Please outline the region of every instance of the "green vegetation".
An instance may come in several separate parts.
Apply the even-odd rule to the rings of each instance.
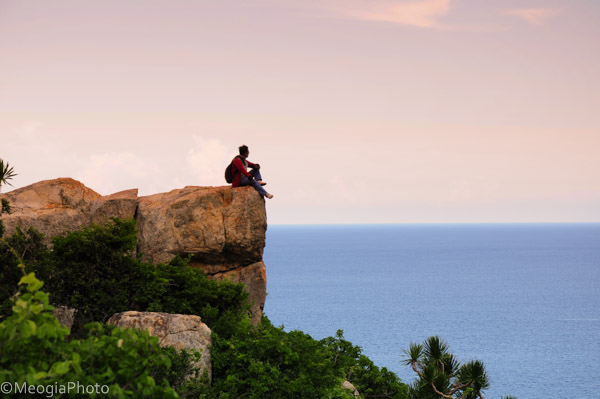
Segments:
[[[52,388],[55,384],[79,383],[83,387],[96,384],[106,385],[106,390],[96,391],[90,397],[97,397],[96,393],[110,393],[110,397],[121,398],[150,397],[173,398],[179,397],[164,378],[158,385],[151,373],[171,367],[171,359],[158,345],[157,338],[148,336],[147,332],[114,328],[110,329],[98,323],[92,323],[87,327],[88,333],[87,338],[80,340],[67,340],[68,329],[61,326],[52,313],[53,307],[49,305],[48,294],[41,290],[43,283],[35,277],[34,273],[25,274],[25,266],[19,260],[18,268],[23,275],[18,284],[21,289],[13,298],[12,314],[0,323],[0,382],[25,383],[34,386],[44,386]],[[17,259],[17,253],[13,251]]]
[[[489,378],[481,361],[471,361],[465,364],[461,365],[449,351],[449,345],[436,336],[431,336],[422,344],[413,343],[406,352],[408,356],[405,363],[411,366],[419,378],[411,385],[409,399],[431,399],[448,398],[475,399],[482,396],[482,391],[489,386]]]
[[[265,316],[261,325],[254,327],[246,326],[230,339],[226,340],[213,336],[213,382],[209,397],[230,398],[244,397],[256,399],[261,398],[349,398],[353,397],[349,392],[341,389],[341,382],[349,378],[361,394],[361,398],[389,398],[402,399],[406,398],[407,386],[401,383],[396,375],[384,368],[379,370],[366,356],[361,354],[360,348],[343,339],[342,331],[338,331],[337,336],[318,341],[300,331],[285,332],[282,328],[275,328]]]
[[[92,321],[106,322],[112,314],[128,310],[164,312],[199,315],[206,324],[223,336],[229,336],[235,329],[235,325],[248,318],[249,303],[242,285],[208,280],[201,270],[188,267],[186,260],[175,258],[168,264],[151,265],[134,257],[136,245],[136,221],[116,219],[104,226],[93,226],[52,239],[52,250],[44,244],[42,235],[30,228],[26,233],[18,229],[7,241],[25,261],[29,272],[34,272],[45,282],[53,304],[78,309],[72,333],[76,336],[85,333],[83,326]],[[15,292],[20,276],[16,267],[16,261],[6,247],[0,249],[0,309],[5,316],[11,308],[10,298]]]
[[[407,388],[394,373],[377,367],[355,346],[344,339],[341,331],[335,336],[319,341],[299,331],[286,332],[272,325],[265,316],[261,325],[253,326],[250,322],[248,297],[241,285],[208,280],[201,270],[188,267],[186,259],[176,258],[168,264],[150,265],[135,257],[136,237],[135,221],[114,220],[105,226],[94,226],[53,239],[51,249],[44,244],[43,236],[31,229],[25,232],[18,230],[0,244],[0,310],[6,318],[0,324],[2,344],[0,351],[0,381],[27,381],[32,384],[75,381],[110,385],[112,394],[119,398],[140,397],[236,398],[352,398],[352,394],[340,386],[345,379],[352,381],[363,398],[407,398]],[[210,386],[203,381],[186,381],[184,377],[191,369],[190,360],[197,355],[158,347],[155,339],[142,332],[113,328],[102,324],[114,313],[127,310],[154,311],[199,315],[213,332],[212,362],[213,376]],[[52,314],[49,299],[53,304],[78,308],[76,321],[70,335]],[[42,283],[35,276],[45,281],[49,295],[41,290]],[[27,347],[25,352],[16,348]]]
[[[242,285],[209,280],[202,271],[188,266],[189,259],[175,258],[168,264],[151,265],[141,260],[141,254],[135,254],[137,235],[135,221],[114,219],[104,226],[94,226],[53,239],[51,248],[45,244],[43,235],[31,228],[25,232],[17,228],[11,237],[4,238],[4,227],[0,218],[0,377],[0,381],[49,387],[74,383],[84,386],[108,386],[108,391],[87,392],[90,397],[135,398],[142,397],[216,399],[285,399],[350,399],[356,396],[341,387],[344,380],[352,381],[363,399],[375,398],[402,399],[476,398],[489,384],[483,364],[477,360],[461,366],[447,350],[447,345],[436,337],[429,338],[424,345],[411,345],[407,362],[419,376],[411,387],[402,383],[396,375],[385,368],[379,368],[355,346],[344,338],[341,330],[333,337],[317,340],[300,331],[287,332],[275,326],[264,316],[260,325],[250,324],[250,303]],[[112,314],[129,310],[148,311],[199,315],[212,331],[212,383],[205,378],[189,379],[185,377],[196,372],[193,365],[201,354],[160,347],[156,338],[143,331],[116,328],[104,324]],[[71,330],[61,326],[54,314],[51,303],[77,309],[75,322]],[[0,159],[0,188],[16,175],[12,167]],[[8,200],[1,199],[0,215],[11,212]],[[53,391],[55,398],[72,396]],[[45,282],[48,292],[42,291]]]
[[[12,186],[12,184],[8,182],[15,176],[18,174],[14,173],[14,168],[10,166],[8,162],[5,163],[4,160],[0,159],[0,192],[1,192],[3,184],[7,184]]]

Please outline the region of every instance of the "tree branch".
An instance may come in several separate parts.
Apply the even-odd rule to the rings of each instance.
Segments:
[[[416,362],[415,361],[411,361],[411,365],[413,369],[419,376],[420,377],[422,377],[422,373],[418,370],[416,366]]]
[[[435,393],[445,398],[449,399],[453,399],[451,395],[447,395],[439,391],[436,387],[432,381],[431,385]]]
[[[455,393],[459,390],[463,389],[470,386],[471,384],[471,382],[468,383],[460,384],[454,387],[454,389],[450,392],[450,396],[451,395]]]

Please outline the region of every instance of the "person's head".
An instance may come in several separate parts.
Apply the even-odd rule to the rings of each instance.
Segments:
[[[239,147],[239,155],[247,157],[249,154],[249,150],[248,146],[244,145],[243,145]]]

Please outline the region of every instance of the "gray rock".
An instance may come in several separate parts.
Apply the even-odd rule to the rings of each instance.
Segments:
[[[60,324],[70,329],[72,328],[77,310],[77,309],[65,307],[66,306],[57,306],[53,311],[54,316],[59,320]]]
[[[200,316],[149,312],[128,311],[115,314],[108,319],[108,324],[124,328],[132,328],[140,330],[146,330],[150,335],[158,338],[160,346],[171,346],[179,350],[193,350],[201,353],[201,360],[194,365],[200,369],[199,375],[201,375],[206,371],[211,378],[210,344],[211,346],[211,330],[202,322]]]

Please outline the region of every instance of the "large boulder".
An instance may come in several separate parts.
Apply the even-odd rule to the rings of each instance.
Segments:
[[[129,219],[134,217],[137,209],[138,189],[130,189],[96,199],[92,204],[90,211],[90,222],[96,224],[102,224],[114,217],[122,219]]]
[[[190,266],[202,268],[210,278],[244,283],[252,301],[253,321],[260,321],[266,295],[266,280],[265,267],[262,261],[267,224],[265,202],[252,187],[206,187],[190,186],[164,193],[140,197],[136,188],[106,196],[102,196],[79,182],[68,177],[40,182],[0,195],[11,203],[12,214],[2,216],[8,234],[12,234],[17,226],[26,229],[31,226],[44,234],[47,240],[51,237],[80,229],[94,223],[99,225],[112,217],[125,218],[136,218],[138,226],[138,253],[153,263],[170,261],[174,256],[192,256]]]
[[[199,377],[206,371],[210,379],[211,373],[210,349],[211,341],[211,330],[202,322],[200,316],[151,312],[146,312],[128,311],[112,315],[108,320],[108,324],[123,328],[131,328],[148,331],[149,335],[157,337],[159,341],[159,346],[170,346],[180,350],[189,350],[201,352],[201,357],[199,361],[194,363],[194,367],[199,369]]]
[[[137,216],[139,231],[139,251],[154,262],[167,262],[175,255],[193,255],[192,264],[203,268],[212,274],[244,265],[248,265],[262,260],[267,225],[264,201],[256,191],[250,187],[234,189],[227,187],[203,187],[189,186],[181,189],[139,198]]]
[[[3,215],[2,219],[5,226],[7,235],[12,234],[17,226],[25,229],[32,227],[45,234],[47,238],[62,234],[68,230],[78,230],[90,224],[90,211],[93,202],[102,196],[78,181],[69,178],[58,178],[60,179],[42,181],[23,188],[1,195],[10,202],[12,212],[8,215]]]
[[[125,219],[134,217],[137,206],[137,188],[117,193],[104,197],[74,179],[68,178],[60,178],[52,180],[46,180],[13,191],[1,196],[9,201],[11,208],[11,213],[2,217],[6,230],[6,234],[12,234],[17,226],[25,230],[29,227],[33,227],[44,234],[47,241],[51,237],[63,234],[67,231],[74,231],[86,227],[92,223],[99,224],[106,222],[112,217],[116,217]]]
[[[142,197],[138,201],[137,217],[139,232],[138,251],[154,263],[167,262],[176,255],[186,256],[192,255],[190,266],[202,268],[210,278],[221,280],[225,279],[238,283],[243,283],[250,295],[253,319],[255,323],[260,321],[266,297],[266,275],[262,257],[265,244],[265,236],[267,225],[264,201],[252,187],[246,187],[233,189],[229,187],[204,187],[188,186],[183,189]]]

